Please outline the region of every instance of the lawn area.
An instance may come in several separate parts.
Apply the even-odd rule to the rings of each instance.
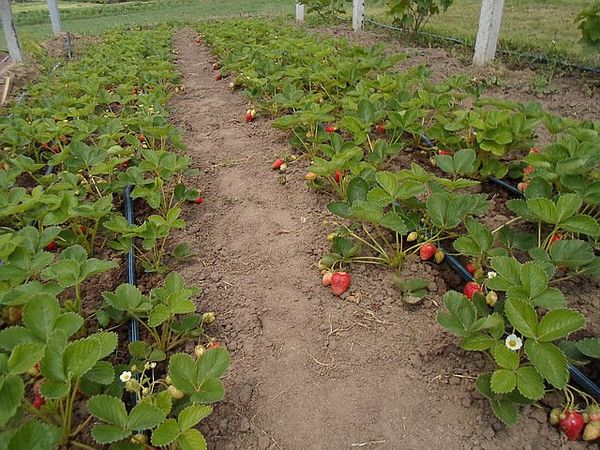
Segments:
[[[506,0],[501,28],[500,43],[501,48],[542,52],[548,55],[556,55],[570,60],[598,66],[600,61],[584,55],[578,41],[581,35],[574,21],[579,12],[598,0]],[[425,31],[464,39],[472,43],[476,36],[481,5],[481,0],[455,0],[454,4],[444,13],[432,18],[425,27]],[[379,3],[366,9],[367,16],[379,20],[389,22],[389,18],[385,17],[383,5]]]
[[[12,11],[14,15],[21,12],[25,12],[42,10],[46,10],[47,6],[46,2],[40,1],[34,1],[36,2],[16,3],[12,3]],[[62,2],[59,6],[60,11],[71,9],[76,9],[87,8],[94,7],[102,5],[98,3],[84,2]]]
[[[235,16],[246,14],[271,14],[278,15],[288,13],[292,14],[294,10],[293,4],[288,0],[219,0],[178,0],[172,1],[162,0],[145,4],[127,5],[128,4],[100,5],[93,4],[89,11],[76,11],[85,14],[70,18],[66,13],[62,18],[63,26],[65,30],[78,34],[99,34],[111,28],[119,26],[150,25],[170,21],[178,21],[187,22],[200,20],[208,17]],[[40,41],[48,38],[52,35],[49,20],[45,23],[17,25],[17,31],[23,39]],[[7,49],[3,39],[0,42],[0,49]],[[71,3],[59,3],[60,8]]]

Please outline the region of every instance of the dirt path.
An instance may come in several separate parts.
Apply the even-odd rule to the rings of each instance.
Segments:
[[[351,295],[337,300],[321,284],[315,264],[325,247],[328,228],[323,225],[326,199],[308,191],[302,178],[304,162],[292,167],[284,185],[277,182],[277,175],[268,170],[275,156],[290,152],[286,136],[272,129],[265,118],[248,125],[242,120],[247,106],[242,95],[227,90],[228,80],[216,81],[209,65],[214,61],[207,50],[195,43],[195,35],[190,29],[177,32],[174,43],[186,91],[173,100],[173,120],[183,131],[191,158],[203,174],[192,181],[203,193],[205,204],[187,210],[188,228],[179,237],[190,242],[199,256],[181,269],[187,279],[205,289],[198,299],[201,310],[216,310],[220,322],[216,332],[232,353],[232,367],[226,379],[227,399],[216,407],[204,430],[212,449],[372,449],[471,448],[557,448],[561,443],[558,434],[547,428],[544,410],[531,408],[519,427],[509,431],[492,417],[486,401],[473,391],[472,375],[482,368],[485,362],[462,358],[455,341],[434,324],[439,297],[411,310],[400,303],[389,272],[354,268]],[[408,262],[405,270],[422,272],[432,280],[432,288],[441,292],[447,287],[432,267]]]

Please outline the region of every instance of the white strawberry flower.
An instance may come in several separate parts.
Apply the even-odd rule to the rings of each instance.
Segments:
[[[131,379],[132,375],[133,374],[129,371],[123,371],[119,377],[122,382],[125,383]]]
[[[505,343],[506,347],[513,351],[518,351],[522,346],[522,340],[518,336],[513,333],[506,337]]]
[[[490,279],[495,278],[497,275],[497,273],[493,271],[491,271],[487,273],[487,278]]]

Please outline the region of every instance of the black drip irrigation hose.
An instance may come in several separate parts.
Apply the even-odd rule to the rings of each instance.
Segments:
[[[67,31],[65,40],[66,44],[67,52],[67,56],[68,60],[71,60],[72,58],[72,50],[71,37],[71,33]]]
[[[583,72],[587,72],[600,75],[600,68],[572,63],[565,60],[552,59],[545,55],[540,53],[529,53],[510,50],[498,49],[497,53],[509,56],[512,56],[535,63],[554,64],[566,69],[574,69]],[[419,31],[418,35],[452,43],[458,45],[473,49],[473,45],[462,39],[454,37],[441,35],[429,32]],[[407,32],[404,29],[376,21],[365,16],[363,22],[383,28],[401,32]]]
[[[135,252],[134,247],[132,244],[127,255],[127,264],[126,271],[127,283],[135,286],[137,282],[135,271]],[[131,192],[132,186],[128,185],[125,189],[123,194],[124,202],[124,212],[129,225],[134,225],[134,216],[133,203],[131,197]],[[130,324],[129,338],[131,342],[139,341],[139,332],[137,320],[132,317]]]
[[[126,261],[126,275],[127,283],[131,285],[136,286],[137,283],[135,271],[135,252],[133,244],[132,244],[127,254]],[[131,196],[132,185],[127,185],[123,192],[124,206],[124,214],[129,225],[134,225],[134,212]],[[130,319],[129,340],[131,342],[135,342],[139,340],[139,329],[137,319],[133,317]],[[133,404],[136,404],[139,400],[138,395],[135,393],[131,395]]]
[[[572,380],[587,392],[595,398],[600,401],[600,388],[589,378],[575,366],[569,364],[568,367]],[[475,281],[472,275],[455,256],[451,255],[441,247],[439,248],[445,253],[445,259],[453,270],[459,274],[465,281]],[[524,194],[513,185],[503,180],[490,176],[489,180],[493,183],[504,189],[510,193],[517,196],[522,197]],[[435,147],[434,143],[424,134],[420,136],[424,144],[431,148]]]

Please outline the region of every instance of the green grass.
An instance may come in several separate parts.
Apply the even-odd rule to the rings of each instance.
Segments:
[[[111,28],[122,26],[149,25],[173,21],[184,22],[193,22],[212,17],[239,16],[249,14],[267,14],[271,15],[292,14],[295,6],[291,0],[181,0],[177,1],[167,0],[162,0],[142,5],[138,5],[133,9],[124,11],[111,9],[109,4],[105,7],[94,7],[86,17],[77,17],[69,18],[66,14],[62,21],[65,30],[78,34],[100,34]],[[51,27],[49,21],[47,23],[17,26],[17,31],[23,40],[42,41],[51,37]],[[0,49],[7,49],[3,39],[0,43]]]
[[[24,12],[42,10],[46,10],[48,5],[44,2],[40,2],[36,1],[37,2],[15,3],[12,4],[12,10],[13,14]],[[69,2],[67,3],[61,3],[59,6],[59,10],[86,8],[94,7],[100,5],[96,3],[80,2]]]
[[[500,48],[533,52],[542,52],[546,55],[562,58],[575,62],[600,66],[600,58],[585,55],[579,43],[580,33],[574,21],[576,16],[585,8],[599,0],[506,0],[503,14],[500,37]],[[444,13],[433,17],[425,27],[425,31],[464,39],[473,44],[476,36],[481,5],[481,0],[455,0],[453,5]],[[383,13],[384,9],[380,3],[366,10],[367,16],[383,21],[390,21]]]

